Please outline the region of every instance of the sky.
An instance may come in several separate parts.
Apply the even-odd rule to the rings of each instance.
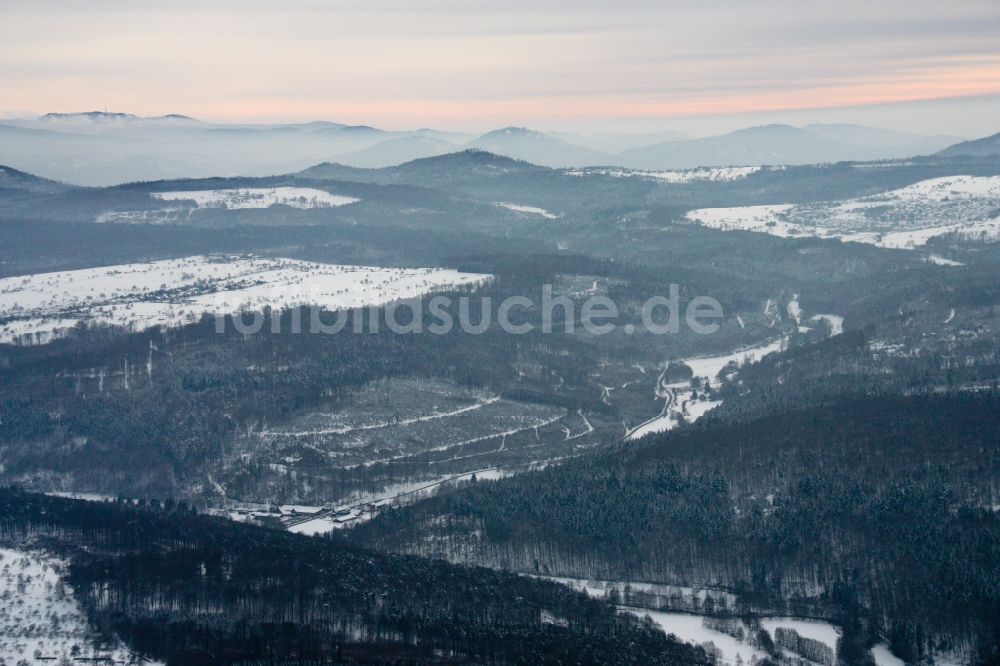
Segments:
[[[1000,131],[1000,5],[997,0],[837,0],[676,0],[672,1],[512,0],[356,0],[214,0],[0,0],[0,116],[104,109],[147,115],[179,113],[216,121],[296,121],[321,119],[398,129],[430,127],[476,131],[512,124],[540,129],[638,131],[677,129],[698,135],[766,122],[862,122],[917,132],[978,136]]]

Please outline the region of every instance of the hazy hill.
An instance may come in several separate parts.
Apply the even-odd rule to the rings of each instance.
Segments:
[[[966,141],[950,146],[936,154],[943,156],[957,156],[961,155],[982,156],[989,156],[1000,155],[1000,132],[990,136],[974,140]]]
[[[487,133],[468,143],[466,147],[478,149],[527,161],[536,164],[552,167],[560,167],[607,164],[612,161],[609,155],[605,153],[569,143],[549,135],[524,128],[509,127]]]
[[[71,187],[59,182],[43,178],[9,167],[0,165],[0,190],[6,195],[18,193],[31,194],[51,194],[63,192]]]
[[[567,142],[594,150],[611,154],[615,154],[623,151],[670,141],[684,140],[691,137],[680,132],[672,131],[664,132],[628,134],[612,132],[600,132],[585,134],[562,132],[548,132],[548,135]]]
[[[458,150],[456,145],[447,141],[427,136],[406,136],[398,138],[389,139],[363,149],[343,154],[337,157],[334,161],[348,165],[366,168],[376,168],[397,165],[417,159],[440,155]]]
[[[855,124],[816,124],[805,125],[802,129],[818,136],[845,143],[873,148],[897,149],[903,154],[898,156],[908,156],[930,154],[961,140],[961,137],[946,135],[928,136],[906,132],[901,132]]]
[[[691,168],[701,166],[776,164],[801,164],[908,157],[933,152],[952,139],[945,137],[924,137],[855,125],[814,125],[798,128],[787,125],[768,125],[740,130],[723,135],[683,141],[674,141],[626,151],[616,156],[615,162],[627,167],[649,169]]]
[[[298,172],[296,176],[307,178],[327,180],[352,180],[377,183],[403,183],[407,184],[453,186],[469,179],[495,178],[515,173],[534,173],[549,172],[548,168],[485,151],[470,149],[410,161],[402,164],[375,169],[365,169],[337,163],[321,163]]]

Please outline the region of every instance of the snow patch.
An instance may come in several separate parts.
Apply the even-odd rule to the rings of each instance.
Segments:
[[[750,175],[760,171],[766,167],[759,166],[732,166],[728,167],[711,167],[681,170],[655,171],[626,169],[622,168],[612,169],[589,168],[567,170],[566,174],[572,176],[584,176],[593,175],[620,178],[635,178],[673,184],[680,184],[696,182],[727,182],[745,179]],[[784,167],[767,167],[767,170],[779,170]]]
[[[891,653],[888,646],[884,643],[874,645],[870,650],[877,666],[905,666],[905,662]]]
[[[936,265],[950,267],[961,267],[966,265],[960,262],[935,255],[931,255],[926,258],[927,263],[928,262]]]
[[[272,188],[245,188],[183,191],[155,192],[149,193],[152,198],[165,201],[193,201],[198,208],[250,209],[266,208],[277,205],[282,205],[302,209],[336,207],[358,202],[358,198],[330,194],[326,191],[313,188],[291,187],[276,187]]]
[[[540,216],[546,219],[558,219],[559,215],[554,214],[542,208],[532,206],[502,202],[496,202],[494,205],[516,212]]]
[[[843,333],[843,327],[844,319],[842,316],[830,314],[817,314],[808,319],[809,322],[813,322],[826,321],[830,328],[830,336],[836,336]]]

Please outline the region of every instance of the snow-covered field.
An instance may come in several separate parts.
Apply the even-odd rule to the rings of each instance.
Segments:
[[[708,618],[694,613],[666,612],[625,607],[620,610],[641,617],[648,617],[667,634],[673,634],[682,641],[703,646],[710,644],[720,652],[720,656],[726,664],[742,663],[748,666],[754,662],[766,658],[766,653],[748,642],[712,627]],[[786,617],[761,617],[760,624],[773,638],[779,628],[794,630],[800,637],[814,640],[824,644],[835,655],[839,631],[834,625],[823,621],[799,619]],[[744,626],[745,634],[750,635],[749,627]]]
[[[740,662],[748,666],[768,656],[764,651],[750,644],[747,639],[741,639],[712,627],[712,618],[693,612],[658,611],[632,606],[619,606],[619,611],[641,617],[648,617],[667,634],[672,634],[682,641],[703,646],[710,644],[719,651],[722,662],[731,666]],[[553,576],[534,576],[530,577],[553,581],[583,592],[591,597],[604,600],[623,599],[626,587],[636,592],[654,595],[661,599],[669,599],[686,603],[695,596],[702,605],[708,595],[718,603],[724,598],[726,604],[730,606],[738,601],[735,596],[722,590],[708,590],[639,582],[601,581]],[[794,630],[800,637],[820,642],[835,655],[841,630],[836,626],[826,621],[782,616],[762,616],[758,618],[760,628],[765,629],[773,639],[779,628]],[[877,666],[902,666],[902,661],[893,655],[885,644],[878,644],[871,649]],[[741,622],[745,637],[751,635],[750,627]]]
[[[682,641],[698,645],[705,645],[710,643],[720,650],[722,658],[731,666],[738,660],[748,666],[754,662],[767,656],[764,652],[725,633],[709,628],[703,624],[703,617],[695,614],[633,609],[628,609],[626,611],[639,617],[648,617],[668,635],[672,634]]]
[[[60,574],[62,563],[55,559],[19,550],[0,548],[0,663],[9,665],[43,663],[78,663],[83,661],[97,663],[130,664],[149,663],[134,655],[120,642],[107,645],[99,643],[98,636],[90,626],[70,587],[64,583]]]
[[[196,256],[179,259],[22,276],[0,279],[0,342],[44,342],[82,321],[96,321],[136,331],[160,325],[173,326],[198,320],[203,314],[224,314],[306,304],[317,305],[332,310],[372,306],[415,297],[444,288],[485,282],[489,276],[444,269],[405,269],[321,264],[289,259]]]
[[[577,176],[595,175],[620,178],[635,178],[673,184],[680,184],[696,182],[727,182],[745,179],[750,175],[764,169],[771,170],[781,169],[783,167],[740,166],[731,166],[729,167],[705,167],[693,169],[660,171],[637,170],[620,168],[597,168],[575,169],[566,171],[566,175]]]
[[[787,204],[698,209],[687,212],[686,218],[691,222],[718,229],[754,231],[784,237],[817,237],[869,244],[884,248],[911,249],[926,245],[930,239],[947,234],[972,239],[1000,239],[1000,177],[951,176],[926,180],[877,195],[837,202],[824,202],[796,205]]]
[[[786,628],[795,630],[800,636],[820,642],[827,646],[831,651],[835,652],[840,633],[836,627],[829,623],[816,620],[800,619],[789,617],[766,617],[761,619],[761,626],[773,636],[778,628]]]
[[[539,216],[548,219],[557,219],[559,216],[539,207],[503,202],[497,202],[495,205],[515,212]]]
[[[166,201],[193,201],[197,207],[207,207],[233,209],[264,208],[280,205],[303,209],[341,206],[361,201],[357,198],[330,194],[323,190],[299,187],[276,187],[272,188],[245,188],[183,191],[153,192],[150,196],[156,199]]]

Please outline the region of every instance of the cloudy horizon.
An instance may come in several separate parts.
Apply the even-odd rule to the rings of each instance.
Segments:
[[[183,0],[141,5],[112,0],[86,4],[5,0],[0,5],[0,111],[5,116],[104,109],[147,115],[179,113],[210,121],[265,122],[324,120],[401,129],[427,126],[472,131],[512,125],[554,130],[645,132],[676,129],[696,136],[764,123],[857,122],[913,132],[979,136],[999,131],[1000,89],[1000,6],[987,1],[866,3],[850,0],[826,7],[770,0],[749,3],[633,2],[610,15],[601,3],[517,2],[502,9],[487,4],[436,0],[416,8],[399,2],[215,2],[208,6]]]

